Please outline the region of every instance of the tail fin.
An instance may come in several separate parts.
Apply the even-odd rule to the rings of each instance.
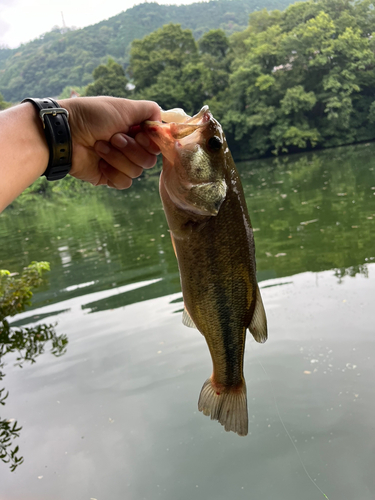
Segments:
[[[211,378],[204,383],[201,391],[198,403],[198,409],[207,416],[211,415],[211,420],[218,420],[224,426],[226,431],[232,431],[241,436],[246,436],[248,432],[247,395],[246,397],[246,384],[244,380],[242,387],[229,387],[222,391],[218,394],[212,384]]]

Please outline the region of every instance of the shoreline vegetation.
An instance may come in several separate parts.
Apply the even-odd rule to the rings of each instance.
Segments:
[[[310,0],[292,4],[284,12],[263,10],[250,14],[248,28],[229,37],[221,30],[211,30],[195,42],[191,32],[174,25],[167,25],[142,39],[133,42],[130,54],[129,73],[135,86],[134,97],[156,100],[163,108],[183,107],[188,114],[196,112],[203,103],[208,104],[225,131],[232,152],[236,160],[350,144],[375,139],[375,62],[373,33],[375,29],[375,12],[370,1],[352,2],[345,0]]]
[[[155,100],[165,109],[180,107],[190,114],[197,113],[203,104],[208,104],[215,117],[221,122],[235,161],[328,148],[371,141],[375,139],[375,46],[375,10],[370,0],[351,2],[347,0],[309,0],[289,5],[284,11],[263,9],[250,14],[248,26],[241,31],[234,31],[229,35],[222,29],[211,29],[195,39],[200,32],[182,28],[179,24],[167,24],[142,38],[133,40],[127,54],[127,62],[120,58],[107,57],[105,62],[94,69],[91,83],[79,88],[73,84],[64,88],[60,96],[65,95],[73,88],[79,89],[81,95],[111,95],[130,98]],[[27,194],[53,192],[42,179]],[[72,180],[66,190],[79,190],[81,183]],[[0,110],[8,105],[4,99],[0,93]],[[65,37],[60,34],[60,43],[64,43]],[[0,75],[0,92],[1,84],[4,75]]]

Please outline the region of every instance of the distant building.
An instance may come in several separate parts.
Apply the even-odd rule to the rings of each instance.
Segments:
[[[72,88],[71,89],[70,94],[70,98],[73,98],[80,97],[80,94]]]

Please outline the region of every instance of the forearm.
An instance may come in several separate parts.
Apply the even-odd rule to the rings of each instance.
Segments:
[[[0,112],[0,212],[7,206],[24,190],[43,174],[47,167],[49,156],[49,152],[41,121],[31,103],[24,103],[4,111]]]
[[[103,96],[101,97],[88,97],[58,101],[69,113],[69,122],[72,139],[72,167],[69,173],[78,179],[90,182],[95,185],[105,185],[119,189],[124,189],[130,187],[132,180],[140,175],[144,168],[150,168],[155,165],[159,148],[141,132],[134,136],[127,136],[129,130],[147,120],[160,120],[160,108],[156,103],[148,101],[137,101]],[[33,105],[27,102],[0,113],[0,212],[46,171],[49,161],[49,150],[41,121]]]

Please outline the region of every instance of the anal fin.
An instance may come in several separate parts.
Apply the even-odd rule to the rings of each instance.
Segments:
[[[184,308],[182,319],[183,324],[188,327],[193,328],[197,328],[186,308]]]

